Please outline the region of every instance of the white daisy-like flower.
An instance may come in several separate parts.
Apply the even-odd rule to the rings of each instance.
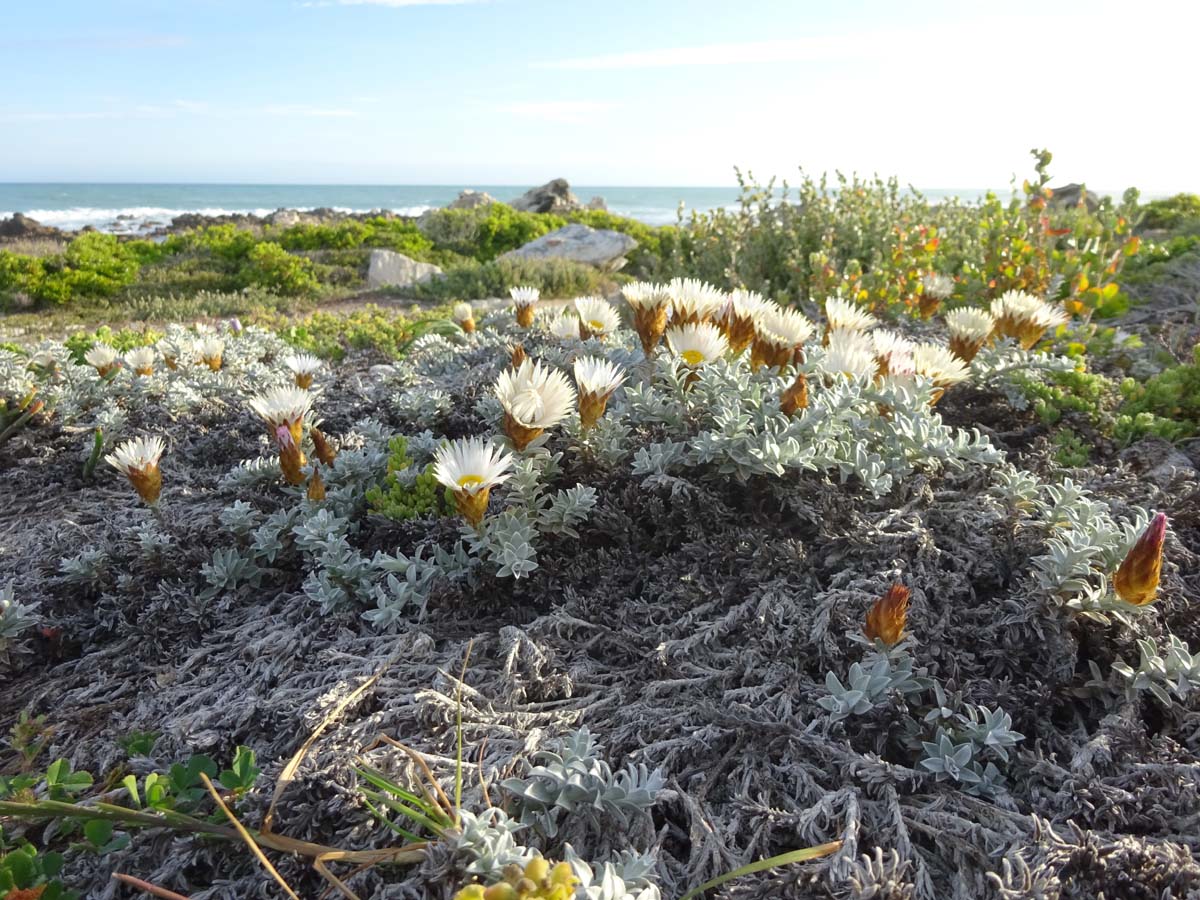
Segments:
[[[672,307],[671,320],[674,325],[693,324],[709,320],[718,313],[725,301],[725,295],[718,288],[699,279],[689,278],[675,278],[668,285],[668,292],[671,298]]]
[[[1009,290],[991,303],[991,313],[995,320],[996,333],[1016,339],[1027,350],[1037,343],[1048,329],[1057,327],[1069,321],[1069,317],[1064,310],[1057,308],[1030,294],[1016,290]]]
[[[827,299],[825,305],[825,314],[827,326],[827,333],[839,330],[856,331],[864,331],[875,326],[877,322],[876,318],[871,314],[857,305],[838,296],[832,296]]]
[[[589,356],[576,359],[573,366],[574,375],[580,394],[611,395],[624,383],[626,377],[621,368],[610,361],[597,357]]]
[[[105,456],[105,461],[127,476],[132,471],[157,466],[165,449],[165,441],[160,437],[140,437],[125,441],[116,447],[113,453]]]
[[[965,307],[948,312],[945,316],[946,325],[951,338],[960,338],[967,341],[984,341],[991,333],[996,322],[988,311]]]
[[[517,323],[520,327],[527,328],[532,326],[534,319],[534,312],[536,304],[540,296],[540,292],[537,288],[529,286],[510,287],[510,295],[514,304]]]
[[[670,301],[670,293],[667,285],[658,283],[644,282],[633,282],[622,287],[621,294],[628,304],[636,310],[645,308],[654,309],[666,306]]]
[[[723,357],[729,350],[728,342],[716,326],[709,323],[696,323],[669,328],[665,334],[668,345],[673,355],[679,358],[689,367],[694,369]]]
[[[803,359],[802,345],[813,335],[815,328],[812,322],[797,310],[781,308],[773,304],[761,313],[756,326],[756,332],[751,350],[751,367],[756,369],[764,365],[780,368]]]
[[[622,293],[633,313],[633,326],[638,334],[645,356],[651,358],[666,328],[671,295],[669,287],[663,284],[638,282],[623,287]]]
[[[112,454],[107,455],[104,460],[126,476],[141,498],[148,503],[155,503],[160,496],[162,479],[159,463],[165,448],[165,444],[162,438],[157,436],[148,438],[142,437],[126,441],[116,447]]]
[[[126,353],[124,357],[124,364],[139,375],[149,375],[153,373],[155,360],[157,355],[153,347],[144,346],[133,349]]]
[[[456,492],[461,491],[473,494],[501,484],[510,478],[514,457],[490,440],[479,437],[470,437],[455,440],[442,446],[435,452],[433,474],[441,484]]]
[[[939,301],[946,300],[953,294],[954,286],[954,279],[944,274],[938,273],[929,273],[922,277],[923,293]]]
[[[759,323],[767,314],[779,309],[777,305],[754,292],[742,290],[735,290],[729,294],[718,316],[718,326],[726,337],[735,356],[740,354],[753,343],[758,334]]]
[[[522,450],[543,431],[558,424],[572,411],[576,398],[576,392],[563,373],[527,359],[516,369],[505,370],[499,377],[495,390],[496,395],[503,408],[506,433],[517,449]]]
[[[551,316],[547,328],[557,337],[562,340],[580,339],[580,319],[568,310],[561,313],[556,313]]]
[[[765,298],[759,293],[742,289],[737,289],[729,293],[726,302],[726,311],[738,317],[748,318],[756,322],[767,313],[781,309],[776,303]]]
[[[946,314],[945,319],[949,334],[949,350],[966,363],[970,363],[992,334],[995,327],[995,321],[988,311],[970,308],[960,308]]]
[[[970,371],[967,365],[947,348],[941,345],[930,343],[921,343],[916,346],[912,353],[914,371],[919,375],[929,378],[937,388],[944,389],[969,379]]]
[[[222,339],[215,337],[208,337],[198,342],[195,346],[195,350],[201,361],[213,371],[221,369],[224,349],[225,345]]]
[[[471,437],[456,440],[439,448],[435,453],[433,473],[439,482],[453,492],[457,509],[470,525],[478,527],[486,511],[490,490],[510,478],[514,458],[487,438]]]
[[[758,323],[758,332],[760,337],[769,344],[790,349],[799,347],[809,340],[815,332],[815,326],[805,315],[797,310],[781,308],[772,304],[773,308],[764,308]]]
[[[273,429],[282,426],[291,427],[300,423],[312,407],[313,395],[307,390],[294,386],[285,386],[275,388],[249,400],[247,405]]]
[[[250,400],[248,405],[266,422],[278,446],[280,468],[288,484],[297,485],[304,483],[303,467],[307,461],[301,446],[304,418],[311,408],[314,399],[308,391],[295,385],[276,388]]]
[[[115,349],[108,345],[97,343],[90,348],[84,355],[85,361],[94,368],[102,376],[106,375],[115,367],[118,355]]]
[[[876,329],[870,333],[878,368],[879,374],[885,376],[891,373],[911,370],[913,366],[912,361],[912,354],[916,344],[894,331],[886,329]]]
[[[599,297],[582,297],[575,299],[574,304],[582,328],[588,336],[602,337],[612,333],[620,327],[620,318],[617,312],[607,301]]]
[[[510,288],[510,296],[516,307],[530,306],[536,303],[540,297],[540,292],[538,288],[530,286],[520,286]]]
[[[474,312],[470,304],[466,302],[458,302],[452,308],[452,316],[455,321],[465,333],[473,333],[476,329],[476,323],[474,317]]]
[[[621,368],[606,360],[596,357],[585,357],[575,360],[573,369],[578,392],[580,417],[583,428],[587,429],[592,427],[604,413],[609,398],[624,382],[626,377]]]
[[[878,370],[878,364],[875,354],[874,344],[869,336],[861,331],[853,330],[835,330],[829,336],[829,341],[819,367],[826,374],[835,376],[839,375],[851,378],[874,378]]]
[[[284,366],[292,372],[295,385],[300,388],[307,389],[311,387],[315,375],[321,369],[323,364],[321,360],[313,354],[303,353],[287,355],[283,360]]]

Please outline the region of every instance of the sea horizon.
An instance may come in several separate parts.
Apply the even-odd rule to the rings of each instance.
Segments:
[[[502,201],[511,201],[535,185],[518,183],[380,184],[225,182],[61,182],[0,182],[0,219],[19,212],[43,224],[70,231],[90,226],[99,230],[133,235],[167,225],[174,217],[186,214],[217,216],[240,214],[265,216],[279,209],[308,210],[327,207],[345,213],[387,212],[414,217],[432,208],[444,207],[465,190],[483,191]],[[736,205],[739,195],[738,185],[698,186],[660,185],[571,185],[572,192],[586,205],[593,197],[602,197],[611,212],[653,225],[675,223],[681,204],[685,215]],[[925,188],[902,184],[902,191],[915,191],[932,200],[956,198],[966,202],[976,202],[992,190],[1002,197],[1010,197],[1013,187]],[[1120,196],[1120,191],[1095,190],[1095,194]]]

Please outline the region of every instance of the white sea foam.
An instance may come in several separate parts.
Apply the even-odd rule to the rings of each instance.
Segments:
[[[240,214],[264,217],[276,210],[269,208],[186,208],[136,207],[116,208],[73,207],[64,209],[32,209],[23,211],[26,216],[44,225],[67,230],[79,230],[89,225],[101,231],[128,233],[140,232],[159,225],[167,225],[174,218],[181,215],[192,214],[214,217]],[[418,216],[432,207],[425,205],[398,208],[390,211],[403,216]],[[376,210],[344,207],[329,207],[340,213],[365,214]],[[0,211],[0,220],[14,214],[10,211]],[[298,211],[309,211],[318,207],[302,207]]]

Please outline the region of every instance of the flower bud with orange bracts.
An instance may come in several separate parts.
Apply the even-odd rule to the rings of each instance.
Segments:
[[[905,629],[910,591],[901,584],[893,584],[884,596],[876,601],[866,615],[864,633],[871,641],[878,640],[889,646],[893,646],[901,641],[906,635]]]
[[[1121,563],[1114,577],[1114,587],[1119,597],[1126,602],[1136,606],[1148,605],[1156,600],[1160,580],[1167,523],[1166,514],[1159,512],[1155,516]]]

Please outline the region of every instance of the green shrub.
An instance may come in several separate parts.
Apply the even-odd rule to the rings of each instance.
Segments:
[[[396,520],[403,521],[430,515],[441,515],[447,513],[453,508],[446,498],[446,491],[434,476],[432,463],[416,475],[411,485],[396,476],[414,464],[407,454],[407,439],[401,435],[390,439],[389,446],[388,474],[383,485],[373,487],[367,491],[366,498],[372,511]]]
[[[106,344],[123,353],[140,346],[147,346],[155,343],[162,337],[162,333],[151,329],[136,329],[124,328],[114,332],[108,325],[102,325],[92,332],[76,332],[65,339],[64,344],[76,362],[82,364],[86,353],[97,344]]]
[[[1084,416],[1091,425],[1103,433],[1110,433],[1114,422],[1114,414],[1121,398],[1117,383],[1105,376],[1084,371],[1074,371],[1062,373],[1052,373],[1044,379],[1033,377],[1021,379],[1022,389],[1041,421],[1047,424],[1056,424],[1068,413]]]
[[[1055,432],[1051,440],[1054,450],[1054,460],[1059,466],[1071,468],[1080,467],[1086,465],[1090,458],[1092,446],[1078,435],[1070,428],[1063,428]]]
[[[43,303],[65,304],[83,298],[99,298],[111,296],[134,281],[140,268],[136,253],[125,246],[113,235],[91,232],[79,235],[71,241],[60,256],[32,257],[0,251],[0,292],[12,294],[21,293]]]
[[[309,260],[289,253],[277,243],[263,242],[254,245],[249,252],[246,262],[239,268],[238,279],[241,285],[261,287],[284,295],[312,294],[318,291],[320,284],[314,272],[314,264]]]
[[[1131,378],[1121,383],[1121,391],[1125,399],[1120,408],[1115,433],[1122,441],[1131,441],[1147,435],[1154,435],[1170,440],[1176,440],[1200,433],[1200,343],[1193,350],[1193,362],[1170,368],[1141,383]]]
[[[1141,224],[1143,228],[1174,230],[1185,227],[1200,229],[1200,195],[1181,193],[1168,198],[1151,201],[1142,206],[1142,219]]]
[[[444,310],[429,310],[414,318],[375,306],[369,306],[345,315],[318,311],[297,322],[291,322],[278,318],[262,317],[262,323],[275,328],[283,340],[298,348],[325,358],[341,360],[349,350],[371,350],[393,358],[401,356],[416,337],[431,331],[453,331],[458,328],[448,321]]]
[[[445,271],[445,276],[404,290],[417,298],[442,301],[482,299],[492,297],[506,297],[510,287],[525,285],[537,287],[545,298],[560,298],[602,293],[605,286],[605,278],[593,267],[563,259],[531,259],[509,258],[484,263],[470,262]]]
[[[443,209],[430,211],[422,220],[422,231],[438,248],[450,250],[481,262],[490,261],[566,224],[566,220],[558,216],[517,211],[506,204],[499,202],[470,209]]]

